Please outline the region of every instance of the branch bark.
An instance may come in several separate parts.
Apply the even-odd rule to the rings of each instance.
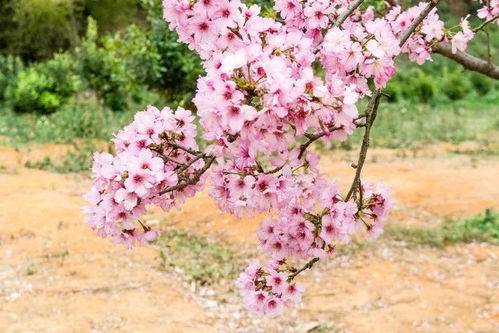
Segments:
[[[476,32],[475,33],[483,29],[489,24],[493,22],[498,19],[499,19],[499,15],[496,15],[496,16],[489,20],[485,21],[480,25],[472,30],[474,31],[472,32]]]
[[[378,90],[373,93],[367,108],[367,117],[364,135],[359,155],[358,161],[356,165],[356,172],[350,188],[346,197],[345,198],[345,202],[351,198],[353,194],[359,187],[361,174],[364,163],[367,156],[367,151],[369,147],[370,143],[370,131],[376,117],[380,99],[382,95],[382,91]]]
[[[205,165],[199,170],[194,173],[192,178],[189,178],[181,180],[177,185],[169,187],[166,188],[159,193],[159,195],[163,195],[170,192],[181,190],[190,185],[194,185],[198,183],[199,182],[201,177],[211,166],[215,159],[215,157],[207,157],[205,160]]]
[[[337,20],[334,24],[334,26],[339,27],[343,24],[346,19],[362,4],[364,0],[354,0],[354,1],[350,3],[345,11],[339,16]]]
[[[320,260],[320,258],[314,258],[312,259],[299,269],[298,269],[294,272],[288,276],[288,282],[290,282],[297,276],[304,271],[308,269],[311,269],[314,265],[314,264]]]
[[[465,68],[469,70],[478,72],[496,80],[499,80],[499,66],[464,52],[458,51],[456,53],[452,53],[452,49],[450,44],[438,43],[432,46],[433,53],[434,52],[451,59],[460,64]]]
[[[308,140],[300,146],[300,150],[299,152],[298,159],[301,159],[305,152],[308,147],[315,141],[326,135],[326,131],[325,133],[324,131],[317,134],[308,134],[305,136],[309,139]],[[342,128],[340,125],[340,127],[336,127],[332,126],[334,127],[329,128],[329,133],[338,130]]]

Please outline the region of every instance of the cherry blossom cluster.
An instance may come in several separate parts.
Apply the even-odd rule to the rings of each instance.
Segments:
[[[327,144],[334,140],[346,140],[357,128],[365,128],[365,137],[369,138],[369,129],[374,121],[381,90],[396,71],[394,59],[403,52],[418,65],[430,60],[434,43],[450,43],[453,53],[464,50],[477,31],[470,28],[466,17],[461,20],[458,31],[446,30],[435,8],[423,2],[406,10],[394,5],[381,15],[370,6],[361,6],[363,0],[276,0],[274,7],[263,15],[258,5],[247,6],[239,0],[164,0],[164,18],[184,43],[201,56],[206,74],[198,79],[196,95],[193,100],[206,148],[201,152],[196,141],[197,130],[192,112],[180,108],[176,111],[151,107],[135,116],[134,121],[115,135],[115,154],[104,153],[94,154],[93,187],[85,196],[89,204],[84,209],[86,223],[100,235],[129,247],[156,239],[159,234],[140,219],[148,205],[156,205],[165,210],[180,208],[184,201],[202,189],[206,179],[211,186],[209,193],[219,208],[236,216],[258,213],[268,214],[257,233],[261,251],[270,259],[265,267],[256,261],[252,261],[237,281],[247,309],[272,316],[282,313],[284,307],[299,303],[304,288],[293,280],[318,260],[332,255],[338,246],[348,242],[357,231],[364,229],[366,237],[374,238],[380,235],[392,204],[390,189],[381,183],[376,186],[360,176],[367,146],[362,145],[354,180],[345,194],[319,170],[320,156],[309,151],[311,144],[317,141]],[[489,24],[497,20],[498,0],[492,0],[477,12]],[[356,103],[365,96],[371,97],[366,113],[359,113]],[[296,268],[294,262],[308,261],[302,268]]]
[[[179,205],[187,198],[193,196],[202,186],[202,178],[195,184],[183,186],[187,177],[203,167],[204,160],[196,157],[195,152],[198,148],[195,138],[197,131],[192,123],[194,118],[190,111],[179,108],[175,113],[167,107],[162,110],[149,106],[146,111],[137,113],[132,123],[116,134],[114,141],[116,154],[102,153],[95,153],[92,170],[93,188],[83,196],[90,205],[83,208],[86,223],[102,237],[111,237],[115,243],[123,243],[128,249],[135,244],[153,240],[158,236],[158,232],[152,229],[138,219],[145,213],[147,205],[154,204],[166,210]],[[180,189],[169,192],[163,192],[176,187]]]
[[[281,314],[287,306],[293,305],[301,302],[302,293],[304,289],[302,285],[290,282],[290,275],[282,270],[286,265],[286,261],[273,260],[269,260],[267,270],[262,266],[258,260],[253,260],[240,276],[236,282],[244,301],[245,305],[249,310],[267,315],[273,317]]]
[[[369,182],[362,190],[363,201],[358,206],[355,200],[343,201],[333,185],[328,187],[318,200],[319,204],[315,208],[316,214],[313,209],[307,210],[304,206],[291,205],[287,212],[277,217],[272,217],[263,222],[257,234],[262,248],[268,255],[275,259],[294,258],[306,259],[315,258],[323,258],[334,253],[335,245],[339,243],[347,243],[351,237],[360,227],[365,226],[369,232],[369,236],[373,238],[379,236],[388,212],[392,205],[390,197],[391,191],[380,183],[375,191]]]

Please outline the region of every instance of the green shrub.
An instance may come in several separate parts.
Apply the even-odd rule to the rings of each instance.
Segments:
[[[485,77],[486,76],[473,72],[469,72],[470,81],[474,89],[478,94],[478,95],[483,96],[487,94],[492,89],[493,85],[493,84],[489,78]]]
[[[384,90],[387,96],[387,101],[392,103],[400,100],[403,98],[402,93],[400,86],[400,81],[390,80]]]
[[[432,101],[436,95],[437,91],[437,88],[435,83],[435,79],[431,76],[427,74],[422,71],[419,71],[417,76],[413,80],[412,84],[409,84],[408,89],[412,89],[413,93],[417,100],[424,103],[428,103]]]
[[[57,54],[54,58],[46,62],[40,63],[24,69],[18,73],[6,88],[5,96],[8,101],[15,110],[21,112],[33,112],[45,114],[52,113],[61,107],[67,100],[67,99],[78,91],[80,87],[80,80],[78,76],[73,73],[73,59],[67,54]]]
[[[78,65],[77,67],[78,73],[84,81],[86,88],[95,91],[105,104],[113,109],[120,110],[126,108],[126,69],[122,64],[120,59],[115,58],[113,55],[97,45],[98,34],[98,30],[96,21],[89,17],[86,36],[80,47],[77,48],[75,53],[78,60]]]
[[[20,58],[11,55],[5,56],[0,55],[0,102],[4,100],[4,96],[7,86],[13,81],[14,81],[19,72],[23,70],[24,66]]]
[[[111,112],[100,105],[91,99],[86,99],[82,101],[74,100],[69,101],[59,112],[53,115],[50,119],[54,127],[63,129],[63,131],[59,136],[66,141],[70,141],[72,136],[75,138],[106,138],[110,137],[112,129],[113,116]]]
[[[69,49],[77,45],[79,38],[80,23],[83,13],[82,0],[4,0],[11,8],[12,17],[7,28],[9,33],[6,37],[8,38],[8,51],[20,56],[25,60],[32,61],[49,59],[56,52]]]
[[[441,91],[451,100],[459,100],[464,98],[470,91],[470,87],[469,82],[465,75],[459,71],[450,71],[445,67],[443,73],[443,78],[441,84]]]
[[[87,89],[94,90],[106,107],[116,111],[128,110],[132,104],[142,103],[140,109],[144,108],[145,104],[154,102],[142,99],[147,91],[151,91],[156,81],[160,79],[165,69],[161,61],[161,57],[157,48],[148,38],[147,33],[133,25],[123,32],[118,33],[112,36],[108,35],[98,41],[98,28],[95,20],[89,18],[86,36],[81,46],[76,51],[78,62],[78,73],[83,79]]]
[[[425,103],[432,103],[437,94],[437,86],[436,79],[422,70],[413,66],[400,71],[388,84],[386,91],[390,96],[388,100],[390,102],[399,102],[405,99],[406,100]]]
[[[141,17],[140,6],[138,5],[139,1],[137,0],[79,0],[84,7],[85,13],[94,18],[98,23],[104,33],[116,31],[125,27],[129,24],[138,21]]]
[[[168,25],[162,18],[162,0],[140,0],[143,7],[147,13],[147,20],[149,24],[149,28],[148,35],[152,44],[155,46],[160,57],[160,66],[164,69],[159,78],[151,83],[152,86],[159,89],[166,90],[166,98],[174,105],[180,105],[188,107],[193,107],[191,100],[195,91],[196,80],[203,72],[201,65],[200,58],[196,54],[189,50],[185,44],[177,42],[178,38],[177,33],[173,32],[168,29]]]

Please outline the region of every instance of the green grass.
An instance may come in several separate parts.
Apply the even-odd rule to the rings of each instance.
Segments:
[[[429,143],[442,142],[448,142],[456,144],[465,141],[478,141],[486,144],[499,141],[499,118],[497,117],[499,101],[499,93],[496,97],[491,96],[473,101],[462,100],[452,105],[443,104],[436,107],[424,104],[418,104],[414,105],[406,101],[394,103],[382,102],[373,130],[372,136],[373,147],[406,148],[418,147]],[[0,143],[16,146],[20,146],[31,143],[70,143],[80,139],[98,139],[108,141],[113,133],[132,120],[134,112],[112,112],[92,103],[67,106],[68,107],[51,115],[45,116],[30,114],[17,114],[5,109],[0,109]],[[360,142],[363,131],[358,131],[345,143],[340,144],[336,143],[335,147],[348,148]],[[362,105],[358,108],[362,110]]]
[[[198,235],[194,234],[182,229],[174,229],[164,232],[156,242],[160,249],[161,264],[164,269],[169,270],[174,270],[180,273],[182,277],[201,285],[223,284],[225,281],[232,280],[237,277],[244,265],[244,261],[240,252],[218,243],[211,239]]]
[[[387,226],[384,235],[386,239],[405,242],[408,246],[430,246],[439,248],[458,243],[483,242],[488,242],[494,244],[499,244],[499,213],[493,212],[488,208],[484,213],[469,219],[458,221],[452,221],[433,228],[420,229],[416,228],[407,228],[396,226]]]
[[[70,143],[80,139],[99,139],[106,140],[110,139],[112,134],[124,125],[131,121],[135,112],[113,112],[103,107],[94,101],[88,100],[89,101],[68,104],[61,110],[49,115],[25,114],[18,114],[7,108],[0,108],[0,143],[15,146],[20,146],[32,143]]]
[[[371,134],[373,147],[400,148],[419,148],[431,143],[444,142],[456,144],[466,141],[472,141],[481,142],[485,146],[499,141],[499,119],[498,115],[499,109],[499,93],[491,93],[490,96],[473,100],[463,100],[450,104],[442,103],[435,107],[428,104],[412,103],[405,101],[395,103],[381,102],[376,120]],[[347,142],[335,143],[333,147],[348,149],[361,142],[363,131],[356,131]],[[363,110],[363,106],[359,105],[359,110]]]
[[[73,173],[89,171],[92,163],[92,153],[97,150],[94,145],[87,143],[82,146],[76,146],[75,150],[69,152],[61,159],[57,160],[47,156],[40,160],[34,161],[27,161],[24,167],[44,170],[57,173]]]
[[[248,253],[210,238],[193,233],[183,229],[171,229],[164,232],[156,242],[160,252],[161,266],[164,270],[174,271],[187,281],[196,283],[198,285],[214,285],[230,288],[226,283],[236,278],[244,267],[248,257]],[[386,227],[383,237],[376,243],[360,239],[354,239],[351,243],[338,247],[338,255],[353,256],[368,249],[375,244],[393,242],[406,248],[412,248],[422,246],[427,246],[439,248],[454,244],[477,242],[486,242],[499,245],[499,214],[488,209],[483,213],[469,219],[450,221],[432,228],[410,228],[392,225]]]

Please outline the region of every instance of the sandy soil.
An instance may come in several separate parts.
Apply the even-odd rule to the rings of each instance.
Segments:
[[[237,317],[229,308],[215,306],[213,301],[200,301],[195,292],[169,273],[159,270],[157,251],[151,246],[128,251],[96,237],[83,223],[79,208],[83,202],[80,195],[89,187],[89,181],[80,175],[61,175],[22,168],[25,159],[36,159],[45,154],[59,155],[68,147],[44,146],[27,151],[16,151],[0,147],[0,162],[4,167],[0,173],[0,332],[87,332],[91,331],[142,332],[232,332],[239,326],[244,331],[297,331],[404,332],[419,331],[442,332],[490,332],[499,330],[499,247],[485,244],[465,244],[444,249],[408,249],[380,244],[353,256],[344,256],[320,265],[303,280],[308,287],[303,308],[290,312],[289,316],[276,324]],[[449,155],[440,147],[409,157],[399,151],[374,150],[364,177],[374,180],[382,179],[394,188],[397,203],[390,222],[408,226],[429,226],[450,217],[472,216],[488,207],[499,207],[499,160],[491,158],[478,161],[467,156]],[[254,233],[261,217],[238,220],[217,211],[205,192],[187,203],[182,212],[161,213],[153,209],[147,217],[149,224],[164,222],[166,226],[195,227],[199,232],[223,234],[234,245],[255,241]],[[353,173],[349,166],[354,152],[325,157],[321,165],[325,172],[342,180],[338,186],[346,186]]]

